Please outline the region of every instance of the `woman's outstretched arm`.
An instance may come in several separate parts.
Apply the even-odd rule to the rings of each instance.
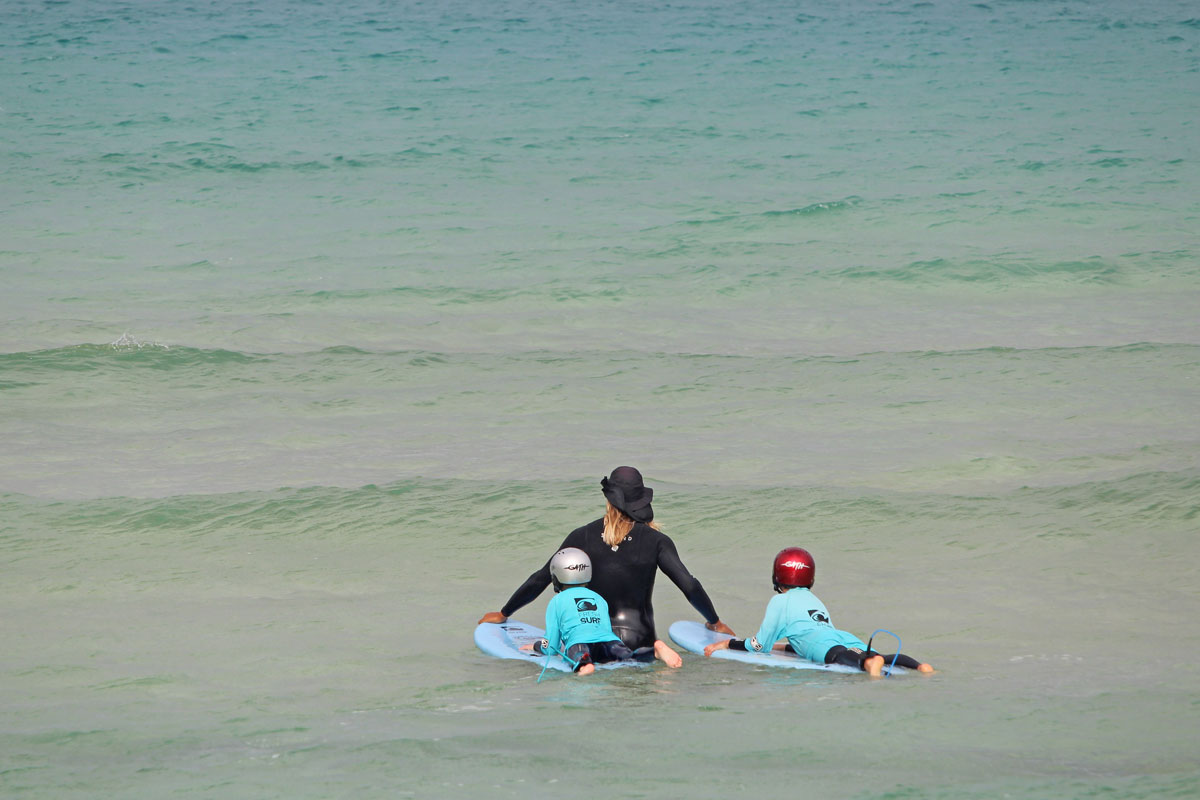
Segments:
[[[680,559],[676,548],[672,540],[664,534],[661,538],[658,553],[658,566],[683,593],[688,600],[706,621],[706,627],[711,630],[730,635],[734,635],[733,631],[720,620],[711,600],[701,584],[687,569]]]

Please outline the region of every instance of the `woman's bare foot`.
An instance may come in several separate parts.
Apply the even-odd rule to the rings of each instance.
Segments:
[[[587,675],[591,674],[595,672],[595,668],[594,664],[589,663],[580,667],[578,671],[578,675]]]
[[[876,654],[863,661],[863,670],[868,673],[871,677],[880,677],[882,672],[882,668],[884,664],[884,658],[880,655]]]
[[[676,668],[682,666],[682,660],[678,653],[668,646],[661,640],[656,640],[654,644],[654,651],[657,658],[661,660],[669,667]]]
[[[935,671],[931,665],[927,663],[920,663],[916,670],[922,673],[931,674]]]

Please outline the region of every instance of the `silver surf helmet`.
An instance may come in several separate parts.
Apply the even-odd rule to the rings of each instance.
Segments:
[[[590,582],[592,573],[592,568],[590,559],[586,553],[579,548],[569,547],[561,550],[554,555],[550,562],[550,569],[553,582],[557,591],[564,585],[578,585]]]

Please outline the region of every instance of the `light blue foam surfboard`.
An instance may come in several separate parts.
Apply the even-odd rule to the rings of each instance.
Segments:
[[[497,658],[527,661],[537,666],[564,672],[573,672],[573,667],[559,655],[541,655],[528,650],[520,650],[521,646],[540,640],[544,634],[543,629],[511,619],[503,623],[480,623],[475,629],[474,640],[478,648],[486,654]],[[631,661],[617,661],[605,663],[596,664],[597,669],[610,669],[629,666],[644,666],[643,662]]]
[[[841,665],[825,665],[804,659],[793,653],[776,651],[769,654],[723,649],[715,652],[712,657],[722,659],[764,666],[798,669],[806,669],[862,675],[861,670]],[[694,621],[677,621],[670,626],[669,633],[672,640],[688,651],[702,655],[707,645],[718,641],[735,637],[711,631],[702,623]],[[896,666],[893,673],[898,674],[906,671]]]

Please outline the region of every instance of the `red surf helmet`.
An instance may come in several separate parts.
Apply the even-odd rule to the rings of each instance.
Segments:
[[[808,551],[799,547],[789,547],[779,552],[774,560],[772,575],[775,588],[785,587],[789,588],[796,587],[812,588],[815,578],[815,561]]]

